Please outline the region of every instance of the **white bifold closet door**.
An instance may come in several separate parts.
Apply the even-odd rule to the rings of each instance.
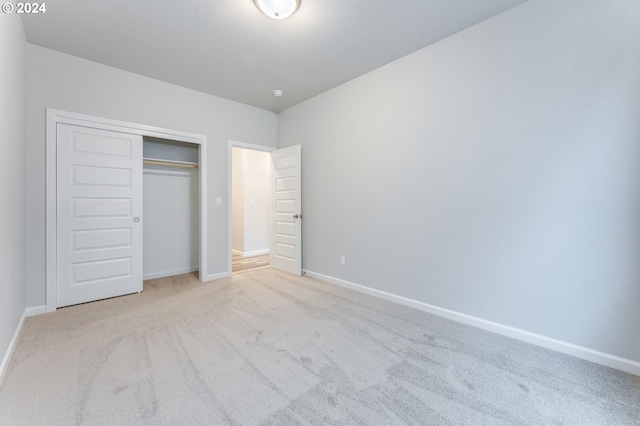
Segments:
[[[142,177],[142,136],[64,124],[57,124],[57,307],[72,305],[142,291],[143,275]]]

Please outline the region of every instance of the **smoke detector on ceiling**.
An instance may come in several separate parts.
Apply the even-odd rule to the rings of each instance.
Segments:
[[[278,98],[282,96],[283,95],[283,91],[279,89],[275,89],[274,91],[273,89],[273,95]]]

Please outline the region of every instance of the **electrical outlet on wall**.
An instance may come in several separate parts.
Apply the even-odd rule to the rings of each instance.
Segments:
[[[341,265],[345,265],[346,261],[346,259],[344,255],[340,256],[340,263]]]

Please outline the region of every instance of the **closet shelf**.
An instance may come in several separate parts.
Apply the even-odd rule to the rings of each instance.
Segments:
[[[199,168],[199,164],[196,162],[188,162],[182,161],[170,160],[151,158],[143,158],[143,164],[156,165],[169,166],[173,167],[194,168]]]

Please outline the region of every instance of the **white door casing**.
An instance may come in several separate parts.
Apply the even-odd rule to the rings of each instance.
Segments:
[[[142,137],[138,135],[58,123],[57,131],[57,308],[142,291],[143,234],[142,213]]]
[[[272,152],[272,217],[270,257],[271,267],[301,276],[301,223],[302,219],[301,206],[301,145],[297,145]]]

